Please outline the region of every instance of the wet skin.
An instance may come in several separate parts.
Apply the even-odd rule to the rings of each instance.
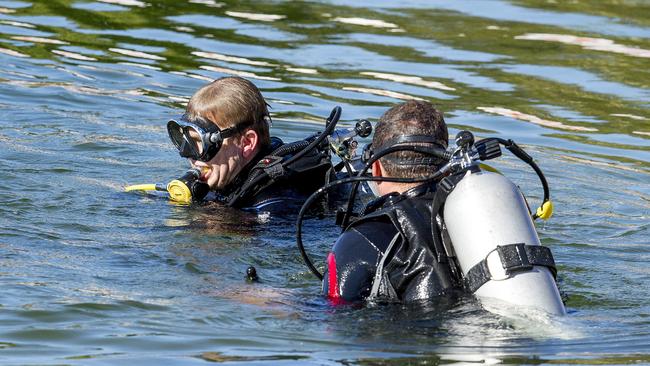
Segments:
[[[208,184],[212,190],[218,190],[222,189],[235,179],[244,166],[249,163],[259,150],[257,133],[249,128],[240,135],[226,138],[217,154],[207,162],[189,159],[192,166],[199,169],[202,173],[200,179]],[[191,136],[200,146],[200,140],[197,134],[191,132]]]

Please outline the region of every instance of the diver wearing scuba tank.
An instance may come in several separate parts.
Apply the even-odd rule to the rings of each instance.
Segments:
[[[270,137],[269,128],[270,118],[266,102],[257,87],[248,80],[238,77],[225,77],[216,80],[198,90],[191,98],[183,115],[168,122],[167,129],[170,138],[182,157],[189,159],[192,167],[200,172],[198,180],[209,187],[208,191],[214,192],[216,200],[233,207],[256,210],[273,211],[286,208],[286,204],[291,202],[302,203],[307,196],[334,177],[334,168],[331,163],[327,136],[333,129],[340,116],[340,107],[336,107],[330,116],[326,132],[312,136],[305,140],[285,144],[279,139]],[[194,201],[201,201],[204,196],[191,196]]]
[[[432,231],[430,218],[432,199],[435,189],[434,184],[423,184],[401,194],[394,193],[378,198],[381,202],[378,209],[365,210],[362,218],[353,222],[338,239],[327,261],[327,273],[323,280],[323,289],[325,294],[332,299],[341,298],[346,301],[368,300],[409,302],[429,299],[456,291],[461,288],[457,273],[453,272],[448,256],[444,248],[436,248],[430,235]]]
[[[551,249],[542,245],[532,220],[550,218],[553,210],[546,178],[532,157],[513,141],[491,136],[476,142],[470,131],[460,131],[455,138],[456,148],[447,148],[448,133],[441,114],[427,102],[410,101],[391,108],[379,119],[372,145],[364,151],[364,165],[355,176],[338,180],[320,188],[307,198],[298,215],[296,226],[296,244],[309,270],[322,281],[322,292],[336,304],[364,300],[372,302],[409,302],[433,299],[440,296],[455,295],[460,291],[475,295],[488,310],[544,313],[562,316],[566,311],[556,280],[557,270]],[[346,208],[337,211],[336,222],[345,229],[328,256],[324,275],[312,262],[302,240],[302,221],[311,204],[336,186],[353,183]],[[535,170],[544,191],[541,205],[533,213],[519,187],[493,169],[480,163],[501,156],[501,145]],[[380,198],[370,203],[360,215],[354,213],[356,193],[361,182],[374,184]],[[372,167],[372,176],[365,175]]]
[[[437,186],[433,181],[425,184],[378,182],[375,187],[383,196],[366,207],[361,218],[349,223],[347,217],[343,219],[344,231],[335,244],[327,259],[326,272],[323,276],[323,293],[332,300],[356,301],[364,300],[409,302],[428,299],[454,292],[462,288],[453,257],[451,246],[436,244],[443,241],[434,241],[431,234],[443,235],[439,227],[432,228],[432,199]],[[428,102],[410,101],[395,106],[382,115],[377,125],[372,145],[375,151],[381,151],[396,145],[409,144],[444,149],[448,142],[448,133],[442,114]],[[445,162],[414,151],[401,151],[384,156],[372,164],[372,175],[376,177],[417,178],[430,176]]]

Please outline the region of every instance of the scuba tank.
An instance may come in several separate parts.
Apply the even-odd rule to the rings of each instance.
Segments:
[[[548,267],[534,264],[532,256],[539,255],[536,248],[542,248],[525,201],[517,186],[500,174],[483,171],[468,171],[457,184],[446,200],[443,211],[445,224],[454,249],[459,266],[471,290],[480,283],[473,284],[470,270],[477,268],[474,272],[488,270],[489,280],[473,291],[478,298],[494,298],[516,305],[540,308],[549,313],[561,315],[566,312],[553,275]]]
[[[180,177],[169,182],[166,186],[161,184],[144,184],[127,186],[125,189],[126,192],[135,191],[164,191],[168,192],[170,200],[178,203],[185,204],[202,200],[210,191],[209,185],[199,180],[201,172],[198,168],[191,168]]]
[[[486,139],[474,144],[473,134],[461,130],[456,139],[458,147],[442,170],[452,173],[440,181],[434,200],[434,211],[442,215],[466,288],[480,298],[494,298],[516,306],[536,308],[557,315],[565,315],[566,311],[555,281],[556,270],[554,260],[549,249],[541,244],[532,220],[538,217],[546,219],[552,215],[552,209],[546,180],[532,158],[511,140]],[[517,186],[500,174],[481,170],[478,160],[487,160],[501,155],[499,142],[532,167],[538,174],[544,188],[544,203],[532,217],[523,195]]]

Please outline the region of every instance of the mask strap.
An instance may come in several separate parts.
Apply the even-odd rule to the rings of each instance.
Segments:
[[[375,151],[379,152],[389,147],[407,143],[423,143],[432,144],[441,149],[446,151],[446,147],[439,142],[433,137],[429,135],[399,135],[387,141],[381,146],[376,148],[370,144],[366,145],[362,154],[362,162],[367,163],[375,153]],[[437,162],[438,158],[431,158],[433,159],[414,162],[406,162],[410,165],[431,164]],[[388,155],[386,158],[390,158]]]
[[[406,143],[425,143],[432,144],[443,149],[447,148],[441,144],[433,137],[429,135],[400,135],[396,137],[387,141],[379,148],[376,150],[383,150],[384,148]]]

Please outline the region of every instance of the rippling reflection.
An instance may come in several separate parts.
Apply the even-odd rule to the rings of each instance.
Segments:
[[[88,362],[153,364],[218,362],[391,365],[436,363],[648,363],[649,259],[650,165],[650,21],[646,1],[544,1],[540,0],[430,1],[299,1],[44,0],[40,1],[0,1],[0,180],[4,192],[0,212],[1,354],[15,364],[79,364]],[[164,123],[169,116],[180,112],[197,87],[226,74],[252,78],[272,106],[273,133],[291,142],[321,129],[333,105],[343,106],[342,126],[351,126],[358,117],[374,121],[390,106],[404,99],[430,100],[444,111],[452,133],[468,128],[480,136],[511,138],[524,145],[548,176],[557,216],[538,227],[542,243],[551,246],[560,268],[560,287],[568,296],[569,317],[558,320],[532,316],[523,320],[488,313],[472,298],[418,307],[334,308],[317,295],[320,288],[303,264],[294,244],[294,219],[236,212],[217,206],[176,206],[157,195],[134,196],[120,191],[125,184],[169,181],[187,167],[167,141]],[[304,239],[319,264],[339,231],[325,218],[306,221]],[[510,156],[496,163],[536,203],[542,196],[535,177]],[[253,285],[244,281],[245,269],[255,265],[262,281]]]

